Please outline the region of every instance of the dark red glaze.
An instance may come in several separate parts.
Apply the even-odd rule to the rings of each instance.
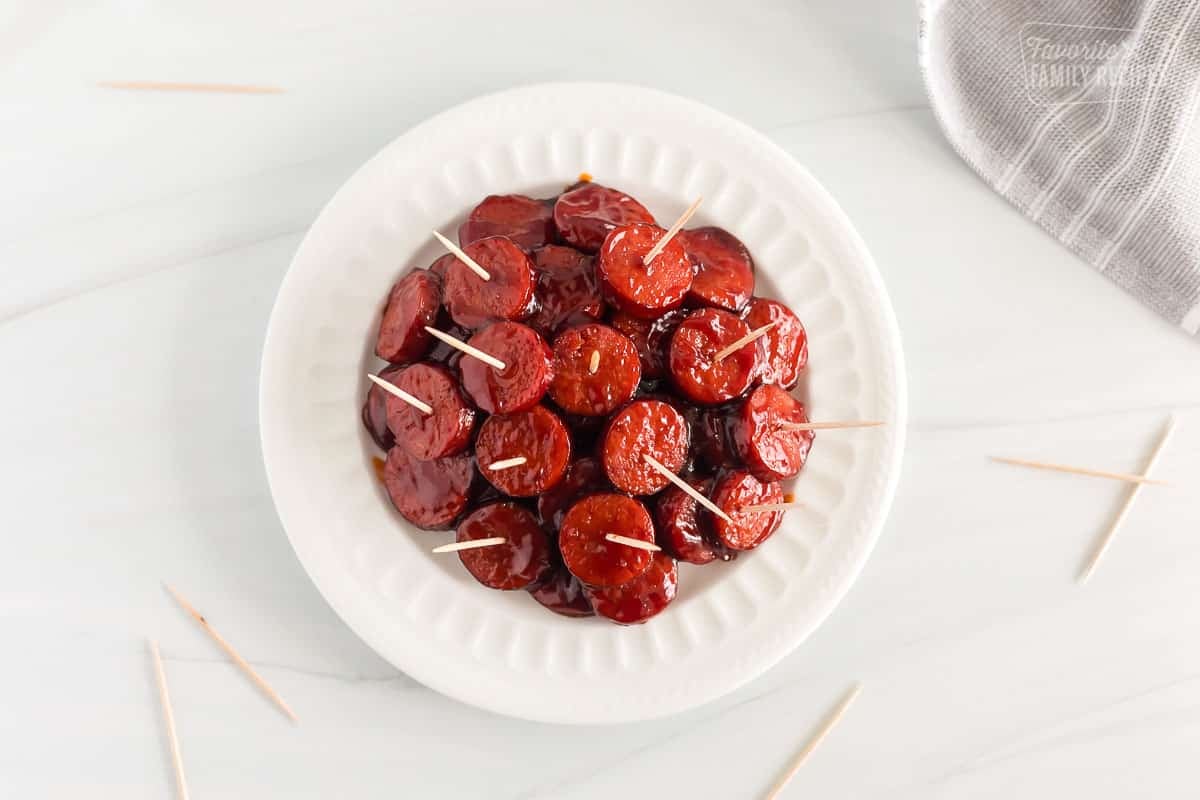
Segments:
[[[619,191],[588,181],[560,195],[555,202],[553,214],[554,222],[563,241],[572,246],[588,252],[596,252],[610,231],[617,227],[632,223],[655,223],[653,215],[635,199]]]
[[[375,384],[371,382],[362,410],[362,421],[372,439],[381,450],[388,451],[394,444],[394,437],[387,424],[387,403],[388,393]],[[390,365],[378,373],[379,377],[390,382],[397,372],[402,369],[403,365]]]
[[[552,612],[569,617],[586,617],[595,615],[590,602],[585,594],[583,584],[563,567],[556,567],[550,577],[537,586],[529,589],[530,595],[539,603]]]
[[[762,385],[753,390],[748,396],[730,415],[728,421],[729,439],[737,456],[755,477],[763,481],[777,481],[796,476],[805,463],[815,432],[791,430],[779,427],[781,422],[799,423],[808,421],[803,405],[783,390],[773,385]]]
[[[476,413],[463,396],[457,380],[447,368],[434,364],[420,363],[404,367],[388,380],[394,385],[432,407],[432,414],[426,414],[394,395],[386,394],[388,428],[393,432],[397,446],[404,447],[414,458],[428,460],[457,454],[467,448],[474,425]]]
[[[496,236],[477,241],[464,247],[463,251],[490,274],[490,280],[485,280],[456,258],[447,271],[444,296],[450,316],[456,324],[469,329],[479,328],[496,320],[516,320],[525,318],[533,311],[535,278],[533,263],[523,250],[508,238]]]
[[[687,310],[680,309],[666,313],[654,320],[637,317],[621,311],[615,311],[610,317],[609,324],[629,338],[634,344],[639,354],[641,361],[643,379],[652,380],[662,378],[667,374],[666,363],[670,338],[679,324],[688,314]]]
[[[705,564],[718,559],[728,560],[733,556],[715,544],[709,514],[699,514],[699,505],[693,497],[678,487],[672,486],[662,492],[656,500],[654,512],[659,544],[676,558],[693,564]],[[711,489],[712,478],[700,479],[694,478],[687,481],[690,486],[706,496]]]
[[[677,594],[678,572],[675,560],[664,552],[654,553],[651,564],[646,571],[626,584],[608,587],[585,586],[585,592],[596,614],[623,625],[634,625],[644,623],[664,610],[673,600]]]
[[[695,269],[695,276],[687,297],[688,304],[712,306],[735,312],[741,311],[752,297],[754,289],[754,263],[749,251],[741,241],[723,229],[716,227],[704,227],[699,229],[681,231],[677,236]]]
[[[757,378],[763,383],[775,384],[789,391],[796,386],[808,360],[807,335],[799,319],[785,304],[762,298],[755,298],[750,303],[744,318],[747,325],[753,330],[773,322],[777,324],[757,340],[759,362]]]
[[[650,514],[642,504],[628,496],[617,494],[594,494],[580,500],[569,509],[563,519],[559,534],[559,544],[564,562],[569,571],[587,585],[610,586],[625,583],[645,571],[651,562],[651,552],[609,541],[605,537],[610,533],[650,542],[654,542],[654,528]]]
[[[383,479],[390,499],[398,512],[417,527],[431,530],[448,529],[468,507],[474,475],[474,460],[467,454],[427,461],[415,459],[404,448],[396,446],[390,450],[385,464]]]
[[[460,227],[457,234],[461,248],[481,239],[493,236],[507,237],[526,250],[531,250],[553,241],[555,230],[553,219],[553,203],[515,194],[505,195],[490,195],[472,210],[467,219]]]
[[[469,572],[481,583],[491,588],[502,590],[526,589],[548,574],[552,568],[550,544],[547,536],[532,513],[527,509],[512,502],[499,502],[479,508],[463,519],[457,528],[456,541],[462,542],[500,536],[506,539],[505,543],[458,552],[460,559]]]
[[[537,504],[538,514],[544,526],[549,530],[557,532],[561,526],[563,516],[572,505],[587,495],[600,492],[610,492],[612,488],[598,459],[591,457],[577,459],[570,465],[564,478],[555,486],[540,496]]]
[[[390,362],[405,362],[420,359],[429,349],[432,339],[425,327],[435,325],[442,301],[442,280],[435,274],[427,270],[416,269],[411,271],[397,282],[391,290],[382,315],[375,351],[380,358]]]
[[[758,547],[779,527],[783,517],[783,511],[753,512],[743,512],[739,509],[751,506],[784,502],[784,494],[779,484],[775,482],[763,483],[745,470],[736,470],[725,474],[717,480],[710,499],[733,520],[732,524],[712,514],[713,529],[719,543],[733,550],[749,550]]]
[[[465,356],[460,362],[462,384],[468,395],[481,410],[493,414],[507,414],[529,409],[538,403],[546,393],[552,378],[552,353],[542,337],[529,327],[515,322],[497,322],[470,337],[469,344],[503,362],[505,366],[502,370],[471,356]]]
[[[634,396],[641,377],[640,357],[632,341],[612,327],[597,323],[568,328],[556,338],[553,348],[554,376],[548,392],[555,403],[568,412],[585,416],[600,416],[609,414]],[[593,354],[596,354],[596,370],[592,371]]]
[[[526,323],[549,338],[564,327],[598,320],[603,316],[605,307],[596,282],[593,257],[572,248],[558,245],[547,245],[536,250],[533,255],[537,276],[535,293],[537,308]]]
[[[652,319],[680,306],[692,283],[693,271],[683,247],[673,238],[648,266],[642,261],[666,232],[655,225],[635,224],[614,229],[604,241],[597,258],[597,276],[604,298],[631,315]]]
[[[701,408],[692,426],[693,452],[698,461],[714,471],[727,468],[736,464],[738,460],[729,441],[727,419],[729,412],[726,407]]]
[[[431,349],[424,360],[441,364],[447,367],[453,372],[458,372],[459,364],[463,357],[462,352],[440,340],[435,340]],[[470,331],[455,325],[450,325],[444,329],[446,333],[461,341],[468,341],[472,335]]]
[[[730,312],[709,308],[691,312],[677,328],[671,339],[668,355],[668,367],[673,384],[688,399],[700,405],[716,405],[740,396],[748,390],[755,376],[758,363],[756,343],[750,342],[718,361],[713,358],[721,350],[750,333],[748,325]]]
[[[601,459],[608,478],[617,489],[637,495],[650,495],[662,489],[671,482],[644,459],[644,455],[650,455],[673,473],[679,473],[687,462],[690,438],[688,425],[682,414],[672,405],[659,400],[639,399],[628,404],[611,418],[601,442]]]
[[[444,281],[445,280],[450,267],[458,258],[452,253],[446,253],[435,260],[428,269]]]
[[[569,432],[557,415],[543,406],[536,406],[528,410],[512,414],[491,416],[482,424],[476,442],[476,458],[481,473],[486,480],[506,495],[517,497],[533,497],[552,488],[563,479],[570,461],[571,447]],[[498,470],[490,470],[490,464],[517,457],[527,458],[525,464]]]

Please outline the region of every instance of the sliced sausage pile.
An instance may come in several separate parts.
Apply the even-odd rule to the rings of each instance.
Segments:
[[[455,529],[458,542],[501,537],[505,543],[458,551],[463,565],[481,584],[498,590],[525,590],[542,606],[565,617],[601,616],[623,625],[643,623],[663,610],[677,595],[678,561],[700,564],[729,560],[762,544],[781,525],[782,511],[745,509],[786,500],[781,482],[797,476],[807,458],[814,436],[779,424],[808,421],[803,405],[791,395],[807,363],[807,339],[802,323],[784,303],[754,296],[754,260],[734,235],[715,226],[683,230],[646,266],[644,258],[666,232],[639,201],[618,190],[585,181],[546,201],[518,195],[489,196],[472,210],[458,232],[459,244],[490,276],[487,281],[452,254],[402,276],[387,296],[374,352],[388,363],[379,376],[433,408],[428,414],[372,384],[361,413],[369,435],[387,455],[379,474],[394,506],[412,525],[429,530]],[[430,335],[429,325],[502,361],[503,369],[461,353]],[[650,456],[720,508],[726,519],[713,514],[649,463]],[[768,333],[718,359],[716,355],[747,334],[771,323]],[[657,544],[661,553],[607,540],[609,534]]]

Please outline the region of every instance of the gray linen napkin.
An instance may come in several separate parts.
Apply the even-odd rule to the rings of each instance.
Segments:
[[[1070,249],[1165,318],[1194,335],[1200,327],[1200,133],[1196,107],[1200,104],[1200,0],[923,0],[919,54],[929,94],[943,131],[959,153],[990,185]]]

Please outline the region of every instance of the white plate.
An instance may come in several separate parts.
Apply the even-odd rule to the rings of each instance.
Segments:
[[[515,89],[474,100],[428,120],[395,140],[358,171],[328,204],[306,236],[282,284],[265,339],[260,392],[263,456],[275,504],[297,555],[328,602],[363,640],[398,668],[448,696],[507,715],[560,723],[614,723],[668,715],[714,699],[762,673],[803,641],[828,614],[855,579],[879,534],[898,477],[905,425],[905,386],[898,332],[884,287],[867,250],[837,205],[807,172],[770,141],[750,128],[695,102],[643,88],[603,84],[551,84]],[[731,563],[682,568],[677,601],[647,625],[628,628],[552,615],[522,592],[495,592],[476,583],[454,556],[432,556],[428,549],[453,535],[412,530],[392,509],[372,472],[373,447],[358,421],[381,303],[394,280],[410,266],[426,266],[442,253],[429,234],[435,227],[451,236],[473,204],[489,193],[554,194],[584,171],[639,198],[666,225],[698,194],[706,199],[692,225],[719,224],[747,243],[758,265],[757,293],[786,301],[804,321],[810,337],[810,366],[803,391],[815,419],[885,418],[883,429],[821,432],[794,492],[806,507],[788,513],[783,527],[761,548]]]

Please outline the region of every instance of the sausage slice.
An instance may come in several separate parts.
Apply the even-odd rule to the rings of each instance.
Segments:
[[[456,258],[448,267],[445,285],[445,303],[454,322],[464,328],[476,329],[496,320],[518,320],[528,316],[534,309],[534,274],[533,263],[523,250],[512,241],[504,237],[493,236],[472,243],[463,248],[464,252],[489,273],[491,280],[485,280]]]
[[[479,468],[486,480],[506,495],[517,497],[534,497],[550,489],[563,479],[570,461],[571,447],[569,432],[558,416],[543,406],[536,406],[528,410],[514,414],[489,416],[481,426],[476,443],[476,457]],[[490,469],[491,464],[522,456],[527,460],[520,465],[497,470]]]
[[[693,564],[706,564],[718,559],[730,560],[736,555],[716,544],[712,529],[710,515],[700,513],[699,504],[692,496],[675,486],[671,486],[659,495],[654,509],[659,543],[676,558]],[[689,479],[688,484],[707,497],[713,483],[712,479]]]
[[[585,593],[582,583],[564,568],[560,566],[555,568],[550,577],[537,586],[529,589],[530,595],[540,604],[552,612],[573,618],[594,616],[595,613]]]
[[[597,614],[619,624],[630,625],[642,624],[662,611],[670,604],[677,594],[678,573],[676,561],[664,552],[654,553],[651,564],[646,571],[629,582],[618,586],[605,587],[585,586],[586,594]]]
[[[566,246],[546,245],[533,253],[536,270],[536,309],[526,323],[545,336],[551,337],[565,326],[583,324],[600,319],[603,315],[605,307],[596,281],[593,256]]]
[[[601,457],[606,474],[615,487],[635,495],[650,495],[666,487],[671,481],[644,460],[644,455],[649,454],[672,472],[677,473],[686,465],[689,448],[689,427],[683,415],[673,406],[660,400],[640,399],[628,404],[611,418],[601,443]]]
[[[489,195],[474,208],[459,229],[458,236],[460,246],[464,247],[481,239],[493,236],[503,236],[510,239],[523,249],[530,250],[544,245],[553,240],[555,232],[553,217],[553,202],[534,199],[523,195],[512,194],[508,195]]]
[[[696,229],[680,231],[678,238],[695,269],[695,275],[686,299],[690,305],[711,306],[735,312],[741,311],[749,301],[754,292],[754,263],[749,251],[741,241],[723,229],[716,227],[704,227]]]
[[[776,322],[775,326],[756,341],[759,355],[758,379],[763,383],[775,384],[787,390],[794,388],[798,383],[800,375],[807,365],[808,353],[806,332],[798,317],[784,303],[755,297],[749,305],[745,318],[748,327],[755,329],[772,322]]]
[[[404,367],[388,380],[398,387],[432,407],[432,414],[426,414],[390,393],[385,393],[388,425],[397,443],[417,459],[429,460],[457,454],[466,449],[475,423],[476,411],[467,404],[456,378],[444,367],[434,364],[420,363]]]
[[[673,383],[686,398],[700,405],[714,405],[726,402],[743,394],[748,390],[756,374],[758,363],[757,341],[749,343],[719,360],[714,357],[724,348],[750,333],[748,325],[730,312],[708,308],[692,312],[678,327],[671,339],[668,355],[668,366]]]
[[[555,203],[553,217],[561,239],[569,245],[588,252],[596,252],[610,231],[617,227],[635,222],[654,224],[654,216],[635,199],[624,193],[589,181],[558,196]]]
[[[605,537],[610,533],[650,542],[654,541],[654,528],[649,512],[641,503],[625,495],[613,494],[595,494],[581,500],[570,508],[564,517],[559,534],[559,545],[566,568],[586,585],[609,586],[623,584],[643,573],[650,564],[652,554],[648,551],[608,541]]]
[[[375,351],[380,358],[390,362],[404,362],[418,360],[429,350],[432,338],[424,327],[435,325],[442,300],[442,280],[429,270],[414,269],[399,280],[392,288],[382,315]]]
[[[783,517],[783,511],[757,512],[745,512],[740,510],[749,506],[783,502],[784,493],[777,482],[762,483],[747,471],[735,470],[724,475],[717,481],[711,497],[712,501],[733,520],[732,524],[713,515],[714,533],[721,544],[733,550],[749,550],[757,547],[779,528]]]
[[[490,414],[507,414],[529,409],[538,403],[546,393],[552,378],[552,353],[543,339],[531,328],[516,322],[498,322],[475,334],[467,343],[505,363],[504,369],[499,369],[474,357],[466,356],[459,362],[463,387],[477,407]]]
[[[509,502],[499,502],[479,508],[464,519],[457,528],[456,541],[463,542],[499,536],[506,539],[505,543],[458,552],[459,558],[470,573],[481,583],[491,588],[502,590],[526,589],[551,571],[549,540],[532,513],[519,505]]]
[[[730,417],[728,425],[729,437],[737,456],[754,476],[762,481],[777,481],[796,476],[804,465],[814,437],[814,432],[791,430],[779,427],[781,422],[808,422],[803,405],[785,391],[773,385],[762,385],[751,392]]]
[[[602,416],[608,414],[632,398],[637,389],[641,376],[640,358],[633,342],[612,327],[595,323],[567,329],[554,342],[554,377],[548,391],[555,403],[568,412],[585,416]]]
[[[604,298],[631,315],[652,319],[680,306],[692,283],[693,270],[682,245],[675,239],[670,240],[662,251],[646,266],[644,259],[666,232],[654,224],[633,224],[614,229],[604,240],[597,258],[597,275]]]
[[[425,461],[415,459],[404,448],[396,446],[389,451],[383,472],[384,484],[393,505],[404,518],[418,527],[430,530],[447,529],[453,527],[454,522],[468,507],[474,473],[474,461],[468,454]]]

